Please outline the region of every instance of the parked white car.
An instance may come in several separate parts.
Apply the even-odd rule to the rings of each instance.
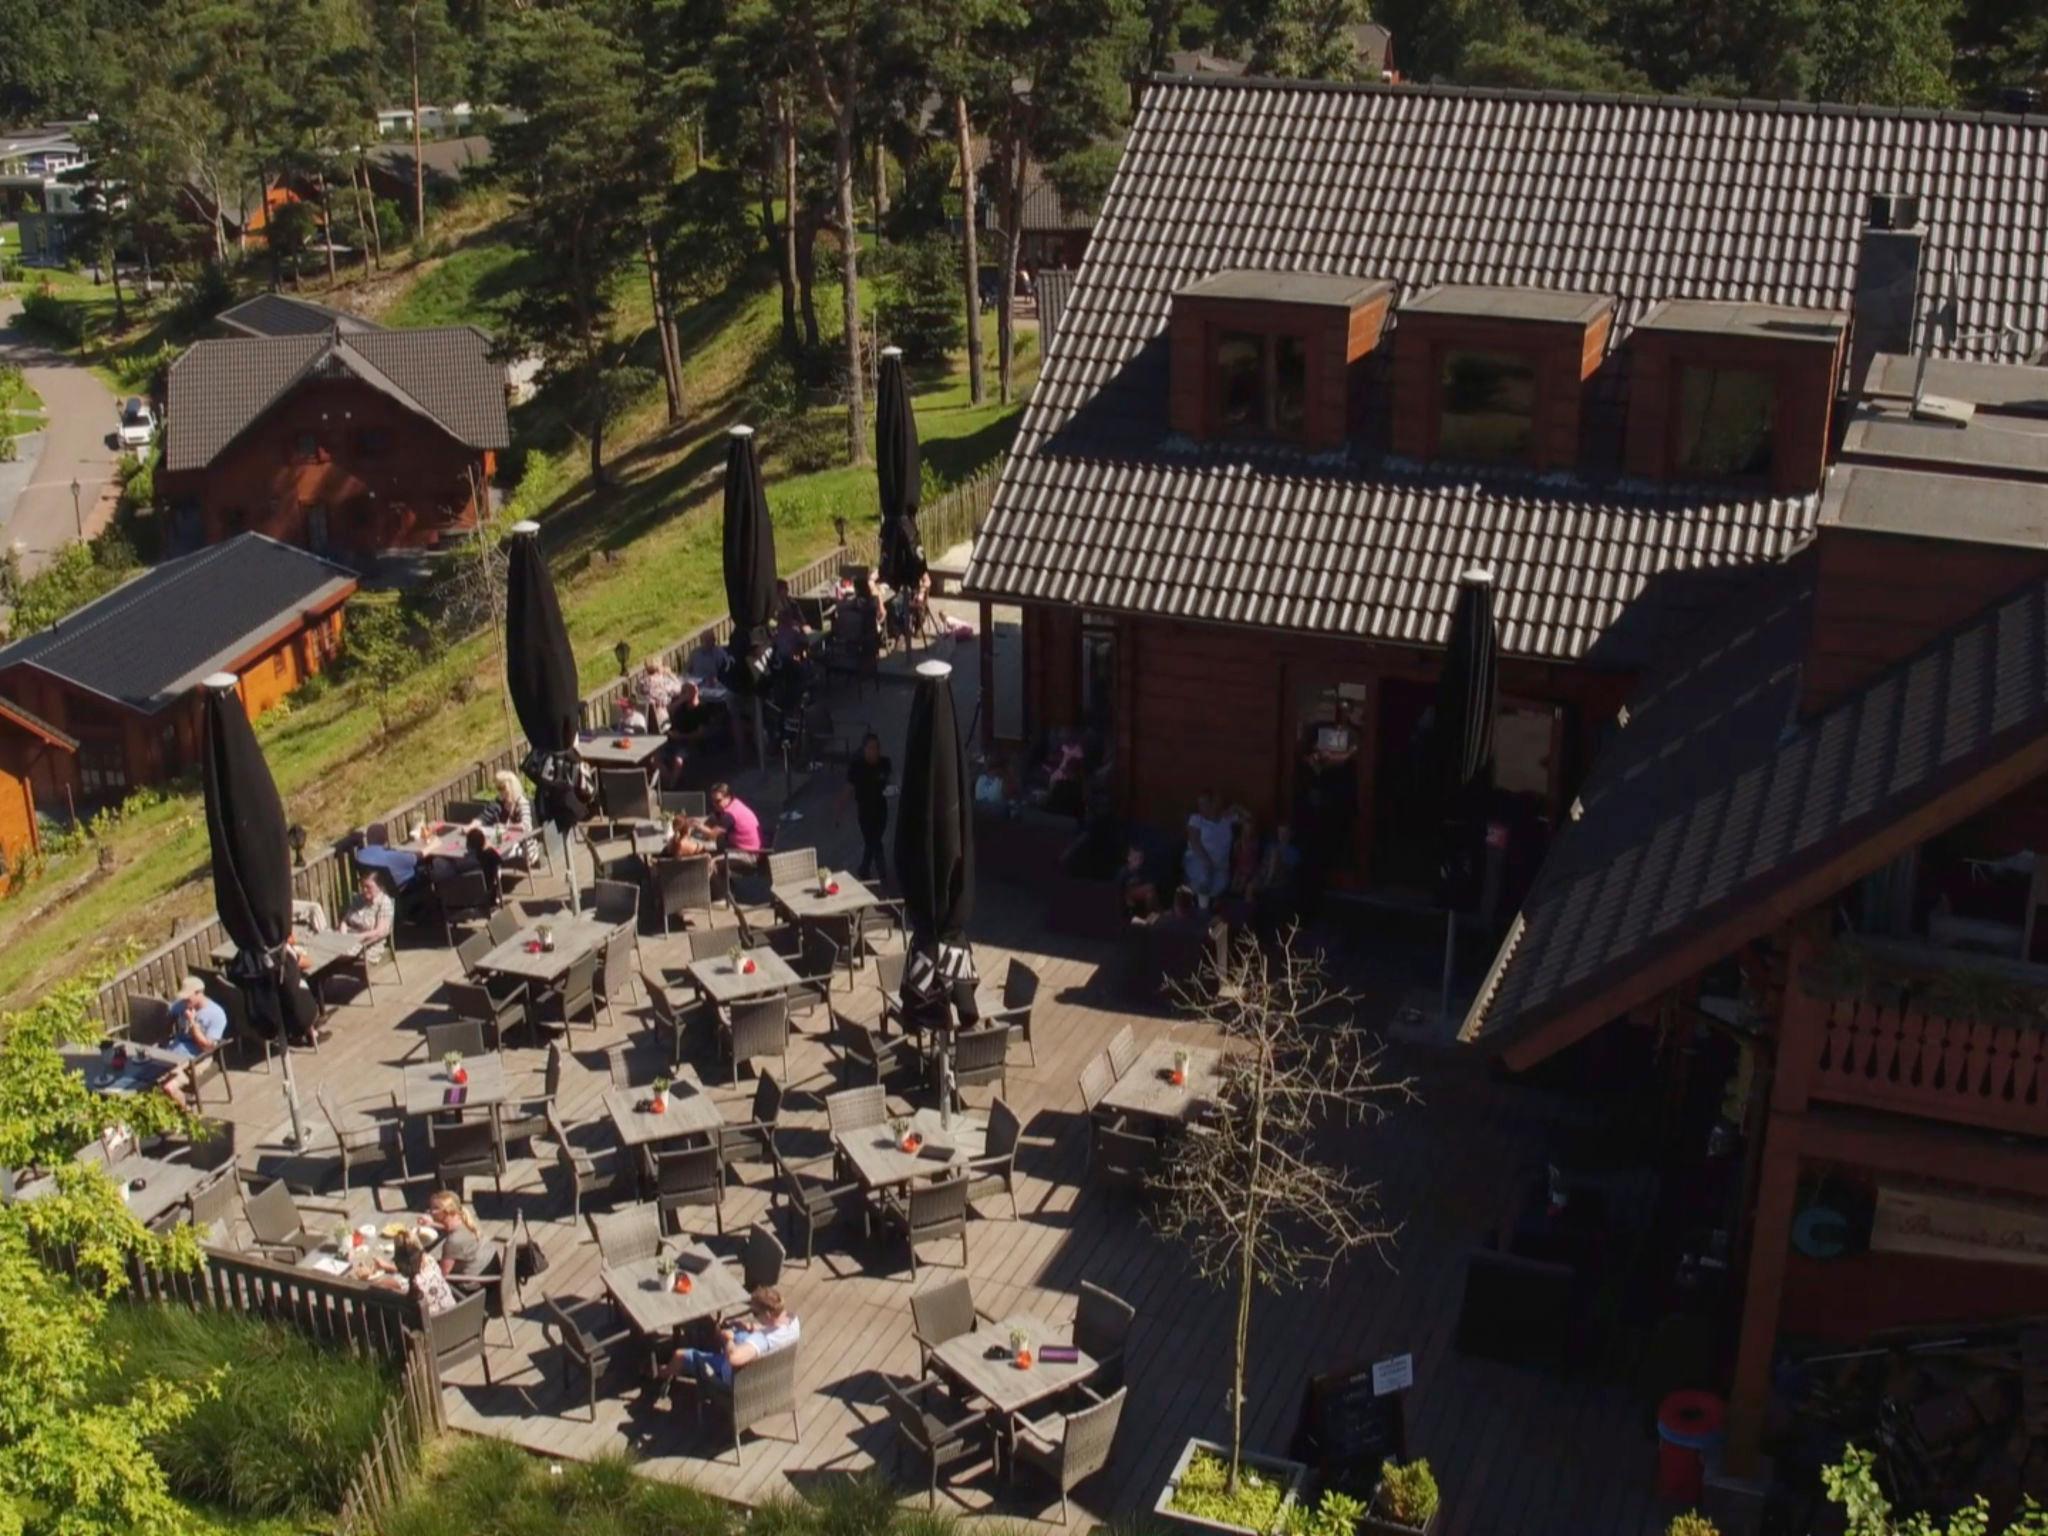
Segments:
[[[151,406],[138,397],[131,397],[120,410],[118,436],[121,448],[141,454],[146,452],[153,441],[157,425]]]

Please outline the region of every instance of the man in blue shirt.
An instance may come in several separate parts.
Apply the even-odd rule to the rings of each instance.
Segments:
[[[187,977],[181,984],[180,995],[170,1008],[171,1035],[166,1047],[177,1055],[194,1060],[211,1054],[224,1040],[228,1031],[228,1019],[221,1006],[206,995],[203,982],[195,977]]]

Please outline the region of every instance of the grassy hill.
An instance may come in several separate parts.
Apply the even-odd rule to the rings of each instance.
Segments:
[[[520,431],[531,441],[516,501],[551,524],[565,616],[589,688],[614,670],[613,646],[623,638],[637,653],[673,639],[724,611],[717,505],[726,426],[751,412],[752,394],[775,348],[780,309],[772,279],[756,271],[681,317],[689,415],[671,430],[658,390],[635,408],[610,440],[611,484],[595,488],[584,473],[585,450],[555,426],[544,400],[521,411]],[[380,741],[377,710],[361,682],[319,680],[257,723],[257,731],[291,816],[321,838],[342,831],[499,746],[509,732],[494,638],[474,634],[460,639],[387,699],[394,727]],[[97,849],[81,845],[52,859],[42,877],[0,904],[0,1005],[19,1003],[59,976],[157,944],[210,908],[200,795],[188,785],[149,797],[101,829],[113,868],[96,874]],[[791,569],[833,546],[835,515],[857,524],[875,517],[878,491],[871,467],[793,471],[793,448],[809,460],[844,414],[824,406],[763,429],[764,465],[781,564]],[[518,253],[486,223],[403,276],[367,285],[369,294],[312,295],[377,314],[386,323],[487,323]],[[1018,406],[969,405],[963,370],[956,366],[917,380],[913,395],[927,462],[946,480],[964,479],[995,462],[1011,440]],[[636,313],[623,286],[621,310],[629,339],[647,324],[643,282]],[[1020,382],[1027,387],[1037,358],[1027,336]],[[820,313],[837,316],[837,294],[819,293]],[[575,557],[595,549],[611,557],[584,565]]]

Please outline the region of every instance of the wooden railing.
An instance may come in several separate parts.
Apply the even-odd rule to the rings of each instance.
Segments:
[[[424,1444],[430,1436],[446,1430],[445,1410],[429,1344],[421,1333],[407,1335],[407,1347],[396,1394],[388,1404],[371,1447],[365,1452],[340,1502],[335,1527],[340,1536],[378,1529],[411,1488],[421,1468]]]
[[[402,1293],[237,1252],[207,1248],[197,1270],[186,1272],[130,1267],[131,1294],[142,1300],[182,1303],[187,1306],[237,1312],[292,1325],[319,1342],[373,1355],[397,1365],[405,1364],[411,1339],[418,1333],[416,1305]]]
[[[118,1031],[127,1028],[130,998],[138,996],[172,997],[180,980],[196,966],[210,964],[210,951],[228,936],[215,918],[185,929],[113,977],[98,991],[92,1008],[103,1027]],[[492,775],[503,769],[516,770],[525,750],[522,742],[479,760],[452,777],[371,820],[407,826],[415,819],[438,820],[450,801],[487,798]],[[920,535],[928,551],[938,551],[969,539],[979,531],[993,501],[998,476],[992,473],[951,490],[920,512]],[[341,912],[354,893],[353,843],[345,834],[308,857],[293,875],[297,898],[316,901],[332,915]],[[865,520],[860,531],[850,530],[841,545],[788,574],[792,592],[805,593],[819,589],[846,564],[873,563],[878,539],[871,523]],[[730,618],[723,616],[655,652],[677,671],[705,638],[722,645],[731,635]],[[581,708],[585,728],[608,720],[626,679],[611,679],[583,698]]]
[[[1946,1018],[1839,997],[1823,1004],[1816,1036],[1817,1058],[1808,1083],[1810,1097],[2004,1131],[2048,1135],[2048,1029],[2030,1025]]]

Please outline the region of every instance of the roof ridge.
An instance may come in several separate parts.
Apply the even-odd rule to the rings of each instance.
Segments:
[[[2021,115],[1986,109],[1898,107],[1760,98],[1736,98],[1665,93],[1579,92],[1553,88],[1539,89],[1422,82],[1357,82],[1249,75],[1229,76],[1183,74],[1160,71],[1148,76],[1148,84],[1201,89],[1244,89],[1343,94],[1382,94],[1496,101],[1534,101],[1576,105],[1645,106],[1723,111],[1766,111],[1774,113],[2003,124],[2048,129],[2048,116]]]

